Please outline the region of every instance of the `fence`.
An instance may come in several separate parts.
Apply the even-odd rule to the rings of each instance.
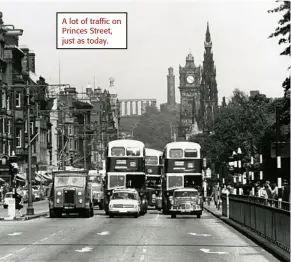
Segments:
[[[223,216],[229,216],[229,218],[249,228],[258,234],[286,251],[290,252],[290,202],[279,202],[275,200],[267,200],[262,198],[239,195],[228,195],[222,194],[222,212]],[[229,211],[228,208],[228,200],[229,202]]]

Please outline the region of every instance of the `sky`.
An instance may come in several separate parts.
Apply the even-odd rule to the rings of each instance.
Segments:
[[[202,64],[203,60],[204,44],[207,22],[208,20],[213,46],[213,53],[217,74],[217,82],[219,101],[224,97],[230,97],[235,87],[246,92],[257,90],[271,97],[278,97],[283,95],[282,83],[288,73],[287,69],[290,64],[288,57],[280,56],[282,49],[277,43],[278,39],[267,39],[277,26],[280,15],[266,13],[278,5],[273,1],[140,1],[126,1],[62,2],[49,1],[27,2],[16,2],[10,1],[2,1],[0,9],[3,13],[4,24],[12,24],[16,27],[25,30],[20,39],[20,45],[28,47],[36,53],[36,73],[44,77],[49,84],[59,84],[59,60],[61,65],[61,83],[76,87],[79,92],[84,92],[89,83],[93,86],[95,77],[96,88],[108,89],[110,76],[115,79],[115,85],[120,99],[157,99],[159,104],[167,101],[167,81],[168,67],[173,67],[176,78],[176,101],[179,102],[179,65],[184,66],[186,57],[190,51],[193,55],[196,66]],[[128,12],[128,50],[56,50],[56,12],[77,12]]]

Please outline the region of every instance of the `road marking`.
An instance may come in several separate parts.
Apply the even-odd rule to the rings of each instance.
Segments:
[[[143,249],[143,253],[146,253],[147,249]]]
[[[158,213],[155,219],[157,221],[159,217],[159,215]]]
[[[210,252],[210,249],[201,249],[199,250],[205,253],[212,254],[228,254],[228,252]]]
[[[13,232],[15,233],[7,234],[7,235],[11,236],[15,236],[22,235],[22,232]]]
[[[6,259],[7,258],[13,255],[14,254],[9,254],[5,256],[0,258],[0,260]]]
[[[188,233],[189,235],[198,236],[212,236],[209,234],[204,234],[192,233]]]
[[[55,236],[56,234],[57,233],[53,233],[52,235],[51,233],[51,236]]]
[[[97,234],[102,236],[111,234],[107,231],[102,231],[104,232],[97,233]]]
[[[85,247],[80,250],[75,250],[75,251],[83,253],[84,252],[89,252],[93,250],[93,248],[91,247]]]
[[[25,247],[21,249],[15,252],[20,252],[26,249],[28,247]]]
[[[36,242],[31,245],[35,245],[39,243],[37,242]]]
[[[47,240],[49,238],[45,238],[41,240],[39,241],[41,242]]]
[[[144,257],[145,258],[143,254],[140,259],[140,261],[144,261]]]

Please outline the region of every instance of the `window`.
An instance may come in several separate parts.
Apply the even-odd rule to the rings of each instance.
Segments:
[[[170,154],[170,158],[182,158],[183,156],[183,150],[181,149],[170,149],[169,156]]]
[[[27,133],[27,128],[28,124],[27,126],[27,120],[25,120],[25,133]]]
[[[113,147],[111,150],[111,156],[125,156],[125,148],[123,147]]]
[[[148,165],[158,165],[158,157],[156,156],[146,156],[145,159],[145,164]]]
[[[6,102],[7,100],[7,110],[10,110],[10,97],[8,95]]]
[[[19,128],[17,128],[16,131],[16,146],[17,148],[21,148],[22,146],[22,130]]]
[[[79,141],[75,140],[75,148],[74,146],[75,150],[78,150],[78,142]]]
[[[7,143],[3,142],[3,146],[2,151],[3,154],[6,154],[6,144]]]
[[[34,122],[30,122],[30,133],[31,135],[34,134]]]
[[[4,90],[2,90],[2,108],[6,108],[6,91]]]
[[[17,107],[21,107],[21,94],[18,92],[16,92],[15,102],[15,106]]]
[[[197,157],[198,154],[196,149],[185,149],[185,157]]]
[[[140,156],[140,149],[138,148],[127,148],[126,153],[127,156]]]
[[[69,123],[68,130],[68,135],[73,135],[73,126],[70,124]]]
[[[11,150],[12,146],[12,142],[10,139],[8,142],[8,155],[10,156],[12,154]]]
[[[74,150],[73,145],[74,147],[74,145],[73,141],[74,143],[73,139],[69,139],[69,150]]]
[[[11,121],[9,118],[7,121],[7,132],[10,136],[11,132]]]
[[[2,133],[5,134],[6,132],[6,122],[4,118],[2,120]]]

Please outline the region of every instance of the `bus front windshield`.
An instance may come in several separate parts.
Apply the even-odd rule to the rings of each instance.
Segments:
[[[65,176],[60,176],[55,178],[55,187],[62,187],[69,186],[80,187],[84,187],[85,183],[85,177],[81,177],[73,176],[75,177]]]

